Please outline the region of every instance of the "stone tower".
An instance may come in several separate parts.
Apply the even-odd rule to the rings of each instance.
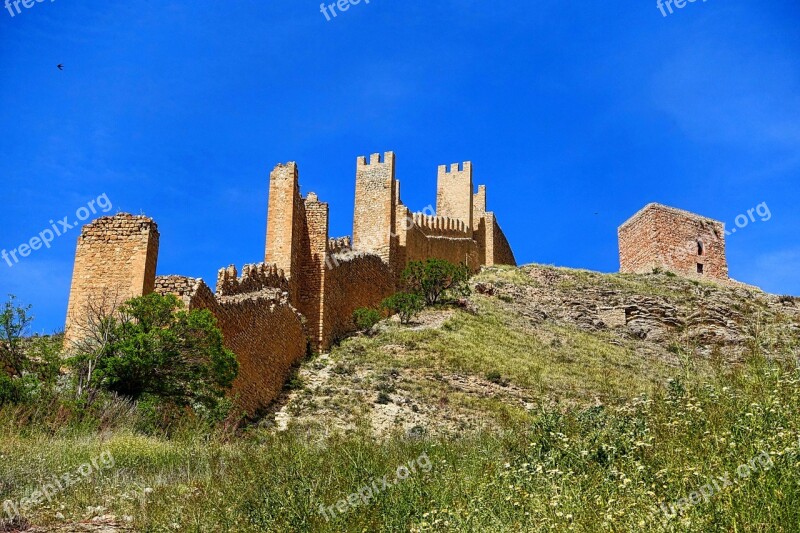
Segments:
[[[372,154],[368,163],[363,155],[357,159],[355,204],[353,228],[353,248],[359,251],[373,253],[379,256],[386,264],[390,263],[396,240],[392,234],[395,226],[396,204],[398,197],[397,182],[395,178],[395,156],[393,152],[385,152],[382,162],[379,154]]]
[[[448,171],[446,164],[438,167],[437,191],[437,216],[463,221],[468,231],[472,231],[474,227],[473,216],[473,178],[471,162],[465,162],[461,165],[453,163]]]
[[[723,282],[729,282],[725,240],[725,228],[723,223],[689,212],[654,203],[648,205],[621,226],[618,231],[619,239],[621,273],[649,273],[655,268],[668,270],[687,277],[702,278]]]
[[[80,331],[86,320],[88,306],[101,307],[108,312],[127,299],[151,293],[154,289],[159,243],[159,235],[156,223],[149,217],[120,214],[112,217],[103,217],[83,227],[78,241],[69,300],[64,344],[68,346],[80,336]]]

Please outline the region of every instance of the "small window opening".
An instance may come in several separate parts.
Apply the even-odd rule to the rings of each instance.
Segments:
[[[704,272],[704,266],[702,263],[698,263],[697,266],[697,273],[699,274],[703,274]]]
[[[704,243],[700,240],[698,240],[697,243],[697,252],[698,256],[703,256],[704,254]]]

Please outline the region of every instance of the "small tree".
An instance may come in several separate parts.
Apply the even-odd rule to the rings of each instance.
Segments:
[[[402,324],[409,324],[413,318],[417,316],[422,311],[425,302],[419,294],[404,292],[399,292],[383,300],[382,307],[388,311],[391,315],[399,314],[400,318]]]
[[[106,342],[98,356],[89,354],[96,362],[96,369],[90,381],[101,387],[136,400],[151,395],[179,406],[198,404],[213,409],[230,388],[238,372],[238,364],[234,355],[223,346],[223,337],[212,314],[206,310],[184,311],[182,302],[173,295],[150,294],[127,301],[121,305],[117,316],[107,318],[100,323],[108,326]]]
[[[29,315],[30,306],[23,307],[15,304],[16,297],[10,294],[0,311],[0,370],[12,376],[21,376],[26,367],[26,357],[23,349],[22,340],[34,318]]]
[[[418,261],[410,262],[403,273],[403,279],[409,290],[424,297],[427,305],[435,305],[447,293],[456,294],[466,296],[470,294],[468,282],[470,271],[463,263],[458,265],[445,260],[437,259],[429,259],[424,262]]]
[[[377,309],[371,308],[360,308],[353,312],[353,321],[356,327],[360,331],[366,331],[370,329],[381,320],[381,314]]]

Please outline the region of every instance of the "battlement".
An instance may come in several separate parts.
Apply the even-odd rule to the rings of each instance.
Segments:
[[[219,270],[216,288],[217,297],[259,292],[264,289],[272,288],[289,292],[289,283],[282,270],[278,268],[276,264],[259,263],[257,264],[248,264],[243,267],[242,276],[238,278],[238,272],[234,265]]]
[[[347,253],[352,251],[352,244],[351,239],[348,235],[344,237],[334,238],[329,239],[328,244],[327,250],[329,254],[334,254]]]
[[[438,175],[456,175],[462,178],[466,178],[467,177],[471,178],[472,174],[472,163],[469,161],[461,163],[453,163],[449,166],[449,170],[447,165],[438,165]]]
[[[429,216],[422,213],[414,213],[412,216],[413,223],[417,227],[425,234],[429,236],[438,236],[458,238],[472,238],[472,233],[464,222],[460,220],[447,217],[435,216]]]
[[[395,153],[389,150],[382,155],[379,153],[374,153],[369,156],[369,160],[367,160],[366,156],[361,156],[357,157],[357,167],[361,167],[381,165],[386,165],[394,167],[395,163]]]

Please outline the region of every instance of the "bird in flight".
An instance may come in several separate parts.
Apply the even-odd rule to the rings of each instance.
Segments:
[[[63,70],[64,66],[63,64],[58,64],[57,67],[59,70]]]

